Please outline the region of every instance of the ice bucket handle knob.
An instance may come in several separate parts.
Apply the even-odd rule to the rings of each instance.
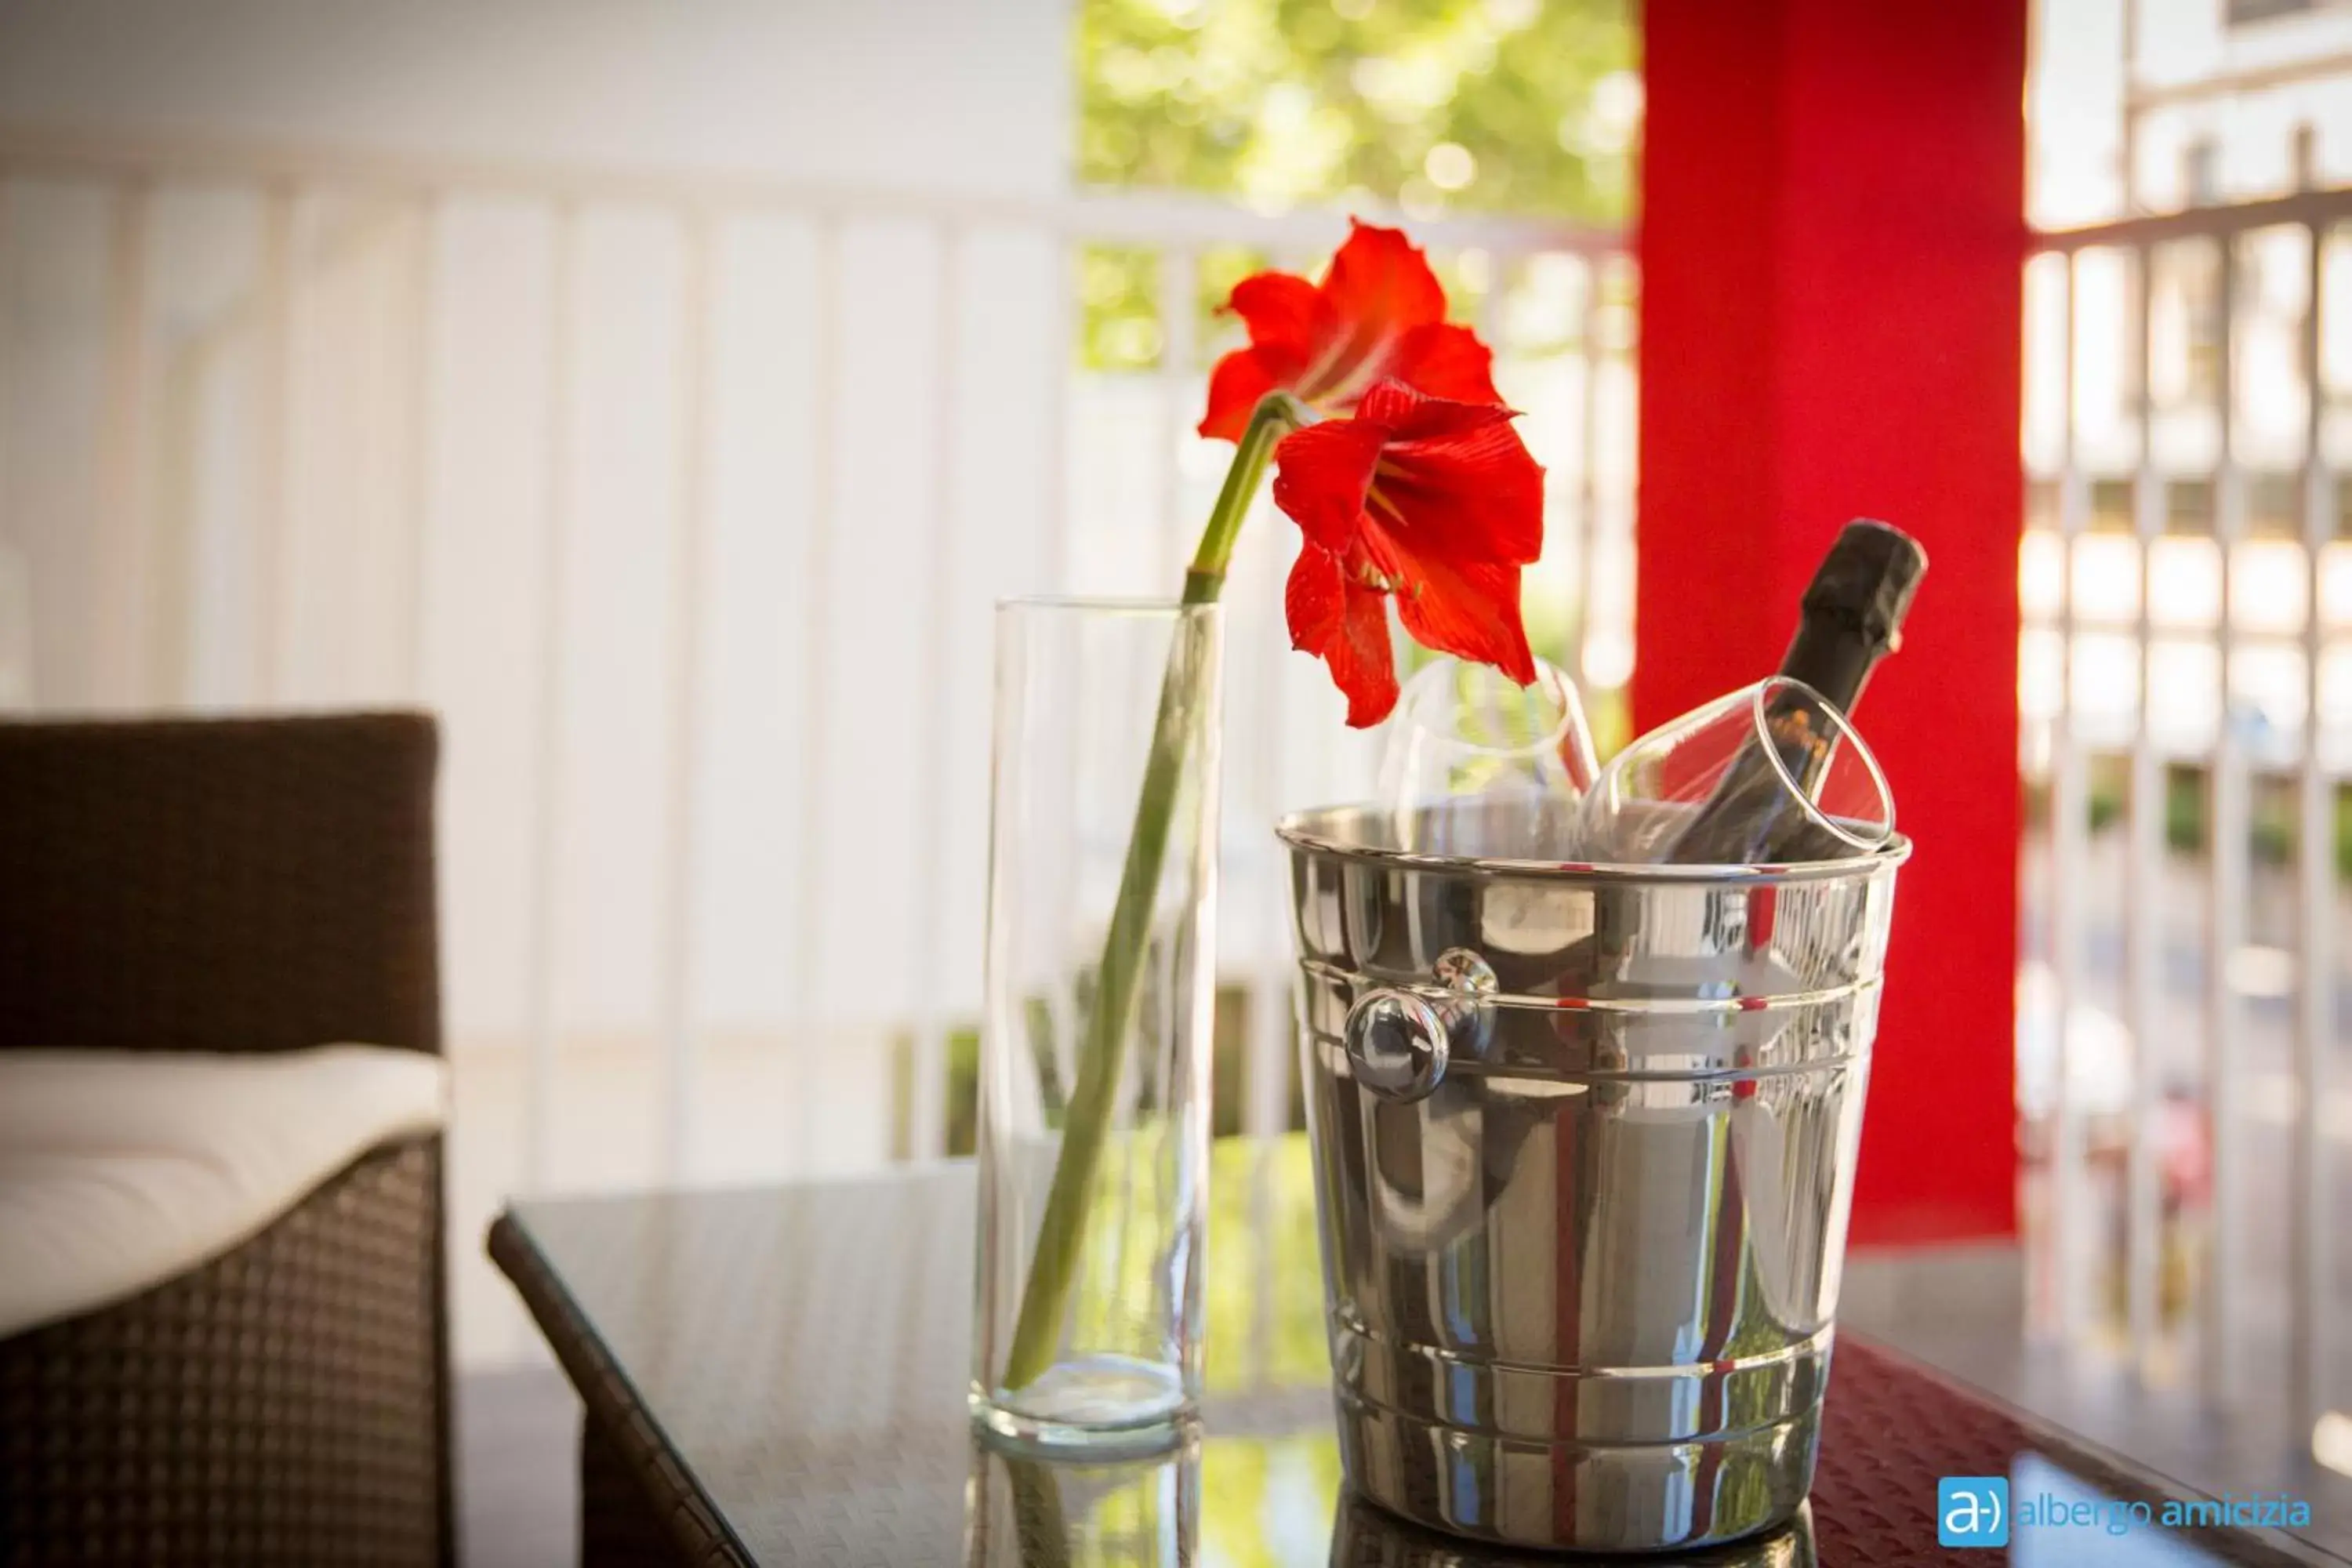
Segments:
[[[1444,1076],[1449,1054],[1448,1030],[1443,1018],[1429,1003],[1409,992],[1382,988],[1368,992],[1351,1005],[1345,1022],[1345,1047],[1358,1081],[1383,1098],[1401,1102],[1418,1100],[1433,1091]]]

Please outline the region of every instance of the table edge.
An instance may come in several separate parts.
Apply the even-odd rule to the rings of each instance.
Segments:
[[[585,1419],[594,1422],[632,1472],[650,1507],[662,1518],[685,1561],[715,1568],[758,1568],[753,1556],[725,1522],[724,1516],[678,1458],[677,1448],[640,1393],[590,1326],[586,1317],[526,1227],[508,1207],[495,1218],[485,1237],[488,1256],[514,1287],[583,1403]]]

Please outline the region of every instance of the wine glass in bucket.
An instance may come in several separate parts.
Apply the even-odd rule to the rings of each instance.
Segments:
[[[1580,859],[1628,864],[1773,864],[1843,858],[1870,852],[1887,841],[1894,830],[1894,802],[1880,765],[1843,711],[1811,687],[1790,677],[1775,676],[1725,695],[1635,740],[1613,758],[1580,805],[1575,837]]]
[[[1494,667],[1441,656],[1413,675],[1404,687],[1386,735],[1376,797],[1402,849],[1465,856],[1552,858],[1567,854],[1580,798],[1600,773],[1580,694],[1569,677],[1547,662],[1536,660],[1537,679],[1525,688]]]

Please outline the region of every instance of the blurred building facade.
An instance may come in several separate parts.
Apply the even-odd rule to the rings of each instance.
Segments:
[[[2026,1139],[2035,1321],[2047,1331],[2101,1351],[2146,1390],[2194,1389],[2226,1409],[2234,1385],[2286,1388],[2273,1440],[2305,1458],[2348,1397],[2334,1327],[2347,1289],[2339,1229],[2352,1110],[2343,1063],[2346,879],[2352,867],[2352,8],[2321,0],[2095,0],[2039,6],[2030,211],[2042,235],[2025,279],[2027,530],[2021,560],[2022,764],[2032,805],[2020,1016],[2020,1105]]]

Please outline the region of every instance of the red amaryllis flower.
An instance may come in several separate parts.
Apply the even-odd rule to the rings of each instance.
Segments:
[[[1516,414],[1501,405],[1428,397],[1396,381],[1383,381],[1364,394],[1352,418],[1327,421],[1286,436],[1276,449],[1275,500],[1306,535],[1285,596],[1293,647],[1323,658],[1349,702],[1348,724],[1365,728],[1388,716],[1399,695],[1387,626],[1386,602],[1393,595],[1405,630],[1427,647],[1496,667],[1524,686],[1536,677],[1518,605],[1520,569],[1541,552],[1542,474],[1511,424]]]
[[[1486,404],[1499,401],[1491,379],[1491,353],[1469,329],[1445,322],[1445,295],[1423,254],[1401,231],[1351,221],[1351,230],[1318,285],[1280,271],[1253,275],[1234,287],[1225,308],[1247,323],[1251,343],[1221,358],[1211,376],[1207,412],[1198,429],[1202,437],[1239,439],[1255,405],[1269,391],[1286,390],[1325,413],[1346,413],[1378,380],[1395,379],[1428,395]]]

